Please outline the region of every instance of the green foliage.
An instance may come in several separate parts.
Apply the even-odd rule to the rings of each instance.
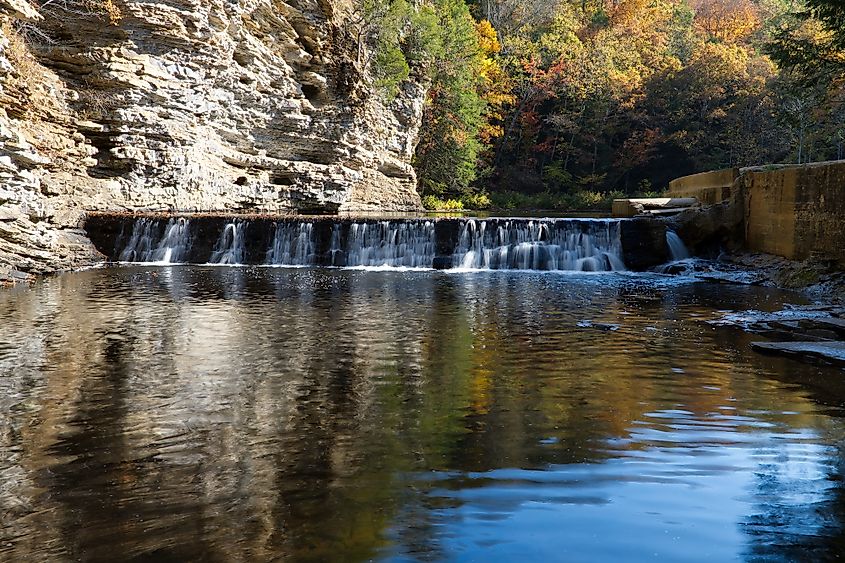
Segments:
[[[503,210],[538,210],[536,209],[559,211],[610,211],[614,199],[625,197],[623,193],[618,191],[598,192],[587,190],[579,190],[569,194],[563,194],[546,191],[536,194],[528,194],[511,190],[491,192],[490,196],[492,208]]]
[[[604,27],[610,24],[610,19],[607,13],[604,9],[600,9],[592,14],[591,20],[591,24],[596,27]]]
[[[601,193],[592,191],[579,191],[574,194],[572,199],[574,208],[579,209],[594,209],[599,208],[605,199],[605,195]]]
[[[608,209],[613,197],[658,193],[672,178],[708,169],[845,157],[845,109],[841,95],[845,74],[845,14],[838,0],[806,0],[796,12],[793,0],[644,0],[544,2],[540,0],[472,2],[476,17],[490,20],[483,33],[463,0],[369,0],[380,18],[373,42],[378,48],[373,67],[377,85],[390,96],[410,74],[427,76],[431,84],[414,164],[426,202],[442,209],[450,200],[476,210],[488,204],[501,209],[542,208],[557,210]],[[491,82],[508,86],[491,94]]]
[[[503,191],[505,190],[491,193],[492,206],[497,209],[507,210],[522,209],[534,207],[540,207],[530,205],[536,201],[531,195],[515,191]]]
[[[804,68],[820,73],[836,64],[845,69],[845,14],[838,0],[808,0],[806,12],[795,14],[792,0],[620,0],[616,2],[562,2],[528,29],[503,23],[499,29],[514,30],[502,36],[518,98],[507,121],[510,125],[497,149],[495,178],[502,189],[544,194],[531,197],[534,204],[576,208],[599,205],[597,195],[616,190],[629,194],[658,191],[675,177],[711,169],[757,165],[767,162],[810,161],[845,156],[845,111],[841,94],[845,71],[837,79],[815,80],[824,92],[805,104],[812,88],[779,69],[763,51],[764,44],[783,33],[807,40],[795,44],[790,56],[777,59],[798,71],[801,53],[809,57]],[[505,205],[522,205],[511,193],[501,197]],[[527,0],[525,10],[539,10],[539,0]],[[488,186],[495,203],[497,186]]]
[[[379,49],[376,56],[375,73],[376,80],[375,85],[384,92],[388,98],[394,97],[398,91],[399,85],[409,77],[410,72],[410,68],[404,55],[400,49],[394,45],[386,44]]]
[[[434,6],[424,4],[412,13],[409,26],[403,41],[403,50],[410,64],[419,65],[429,63],[443,55],[443,49],[441,33],[437,11]]]
[[[483,147],[478,137],[482,125],[485,103],[481,95],[481,70],[482,56],[474,21],[464,0],[434,0],[432,6],[437,17],[438,38],[428,44],[437,48],[432,53],[431,78],[432,82],[424,114],[421,136],[414,161],[423,194],[451,195],[456,196],[468,193],[475,178],[479,155]]]
[[[686,64],[690,59],[695,49],[696,39],[694,31],[694,23],[695,13],[689,5],[685,2],[680,2],[672,6],[671,16],[666,25],[668,38],[668,54],[676,59],[682,64]]]
[[[359,33],[358,38],[359,62],[366,67],[371,67],[375,85],[387,99],[392,99],[398,93],[399,85],[410,76],[410,67],[402,47],[404,31],[414,13],[413,7],[404,0],[364,0],[361,5],[358,22]]]
[[[465,195],[460,199],[464,206],[466,208],[474,210],[481,210],[490,209],[492,202],[488,194],[482,192],[478,192]]]
[[[547,185],[553,187],[558,190],[571,188],[574,184],[574,179],[572,175],[569,171],[564,169],[564,163],[560,161],[555,161],[544,168],[544,179]]]
[[[453,199],[441,199],[433,195],[427,195],[422,198],[423,207],[428,210],[435,211],[460,211],[464,210],[464,204],[462,201]]]
[[[805,0],[806,9],[796,13],[788,14],[780,20],[781,26],[774,31],[772,39],[767,45],[767,50],[782,67],[801,75],[806,83],[814,83],[820,79],[831,81],[845,78],[845,11],[841,0]]]
[[[486,106],[482,89],[484,83],[483,56],[475,23],[464,0],[430,0],[416,7],[403,0],[365,0],[361,28],[369,30],[371,48],[375,53],[372,68],[375,84],[389,101],[397,94],[401,83],[409,77],[412,71],[427,75],[431,83],[418,146],[414,162],[422,194],[459,197],[473,192],[472,184],[476,179],[480,153],[485,147],[478,137],[485,122],[484,112]]]

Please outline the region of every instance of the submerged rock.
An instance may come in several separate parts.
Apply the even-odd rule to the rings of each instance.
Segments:
[[[718,319],[708,321],[712,324],[724,326],[736,326],[748,332],[772,338],[773,342],[752,342],[752,349],[759,352],[786,356],[803,361],[821,361],[845,366],[845,308],[833,305],[809,305],[807,306],[791,306],[775,312],[748,311],[727,313]]]
[[[590,320],[583,320],[579,322],[578,321],[577,326],[581,328],[592,328],[605,331],[617,331],[621,326],[617,324],[609,323],[594,322]]]

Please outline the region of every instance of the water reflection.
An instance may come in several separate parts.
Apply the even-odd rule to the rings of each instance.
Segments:
[[[11,560],[304,560],[561,559],[692,560],[829,558],[843,552],[842,424],[836,392],[805,383],[841,380],[841,372],[750,355],[745,335],[701,322],[719,309],[774,308],[787,296],[766,290],[676,283],[662,277],[202,268],[125,268],[66,275],[0,295],[0,558]]]

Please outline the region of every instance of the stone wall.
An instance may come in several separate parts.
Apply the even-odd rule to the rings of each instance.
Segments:
[[[675,198],[681,198],[694,197],[704,204],[715,204],[730,198],[732,186],[740,174],[739,169],[733,168],[701,173],[676,179],[669,183],[669,196]]]
[[[750,169],[744,172],[738,183],[744,197],[745,225],[745,242],[748,250],[778,255],[795,261],[815,257],[836,261],[841,267],[845,267],[845,160],[799,166],[781,167],[772,170],[760,169]]]
[[[39,15],[26,0],[0,0],[0,280],[91,263],[96,257],[79,226],[86,211],[139,211],[316,212],[417,210],[420,206],[412,163],[427,86],[419,81],[407,81],[396,98],[388,103],[368,88],[354,35],[352,4],[343,0],[99,0],[108,10],[62,9],[66,2],[54,2]],[[70,6],[92,7],[99,3],[70,1]]]
[[[702,209],[688,211],[673,219],[677,231],[687,243],[693,246],[716,239],[730,245],[738,243],[747,251],[772,254],[793,260],[804,260],[812,257],[835,262],[845,268],[845,160],[802,165],[781,165],[717,171],[678,179],[669,184],[672,196],[684,195],[698,197],[702,203],[719,203]],[[735,175],[732,185],[726,188],[725,184]],[[711,195],[718,195],[718,201],[709,201]]]

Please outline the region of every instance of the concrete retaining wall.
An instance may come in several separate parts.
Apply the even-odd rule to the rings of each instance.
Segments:
[[[702,204],[713,204],[722,202],[734,209],[740,208],[744,217],[744,231],[740,231],[740,241],[748,251],[772,254],[795,260],[803,260],[814,256],[835,261],[845,268],[845,160],[803,165],[784,165],[714,171],[681,178],[670,182],[670,197],[697,197]]]
[[[845,160],[815,164],[771,169],[751,169],[744,171],[737,184],[743,195],[743,203],[745,214],[745,244],[749,250],[779,255],[794,260],[802,260],[815,255],[825,259],[835,260],[845,268]]]
[[[703,204],[715,204],[730,198],[732,188],[740,173],[740,169],[733,168],[701,173],[676,179],[669,183],[669,196],[673,198],[682,198],[693,197]]]

